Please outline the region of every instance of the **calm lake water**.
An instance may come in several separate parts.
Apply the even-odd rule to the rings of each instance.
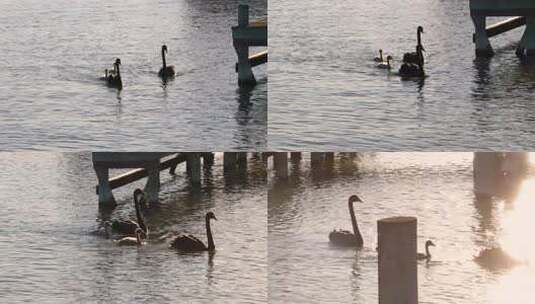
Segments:
[[[167,150],[171,148],[208,151],[214,149],[228,150],[261,148],[266,146],[267,119],[267,69],[265,65],[254,69],[259,83],[252,91],[239,91],[234,66],[237,59],[232,43],[230,27],[237,24],[237,1],[206,0],[150,1],[134,0],[118,2],[102,1],[29,0],[7,1],[0,3],[0,28],[2,32],[0,39],[0,113],[1,145],[3,150],[28,149],[74,151],[100,149],[150,151]],[[121,71],[124,87],[119,95],[116,89],[109,88],[100,80],[105,68],[111,68],[116,56],[122,60]],[[168,47],[167,63],[175,66],[178,76],[164,86],[157,73],[161,66],[161,46],[164,42]],[[267,16],[267,0],[250,0],[251,18]]]
[[[376,221],[381,218],[399,215],[409,215],[418,217],[418,250],[423,253],[425,240],[430,239],[438,246],[431,250],[434,259],[428,264],[418,263],[419,303],[532,303],[535,296],[535,246],[529,240],[535,227],[533,219],[535,178],[532,170],[521,186],[517,197],[506,202],[500,198],[485,202],[475,200],[473,192],[472,153],[380,153],[360,155],[358,159],[337,160],[334,170],[315,174],[307,160],[298,167],[293,167],[289,180],[285,182],[270,179],[268,196],[269,266],[269,292],[271,303],[377,303],[378,292],[376,247],[377,243]],[[365,202],[356,206],[356,215],[365,244],[362,251],[329,247],[328,233],[334,228],[352,229],[347,207],[347,197],[357,193]],[[529,263],[512,269],[489,270],[475,263],[473,257],[480,249],[498,245],[512,256]],[[533,155],[530,162],[533,167]]]
[[[177,170],[177,176],[173,178],[162,172],[161,204],[159,208],[152,208],[144,213],[151,233],[156,235],[168,231],[189,231],[205,241],[204,214],[213,210],[219,220],[212,223],[216,252],[211,261],[207,253],[181,255],[167,248],[166,244],[151,243],[142,247],[119,247],[100,233],[99,225],[104,215],[99,213],[95,189],[96,179],[92,167],[90,154],[4,153],[0,155],[0,167],[2,207],[0,214],[0,296],[5,304],[37,300],[41,303],[84,303],[88,302],[121,303],[265,303],[267,299],[267,223],[265,169],[261,161],[250,161],[247,179],[223,178],[220,156],[216,156],[216,164],[211,173],[205,172],[201,191],[192,191],[185,180],[183,164]],[[108,217],[128,219],[134,217],[131,195],[134,188],[143,186],[144,180],[114,191],[119,205]]]
[[[408,151],[421,150],[462,151],[480,149],[515,150],[535,146],[535,111],[532,103],[535,86],[535,70],[532,65],[521,63],[513,51],[524,30],[520,28],[491,40],[497,54],[490,60],[476,61],[472,41],[473,25],[469,15],[468,1],[430,1],[422,0],[392,1],[388,0],[368,1],[294,1],[282,0],[270,2],[270,48],[274,50],[270,58],[269,119],[268,142],[272,150],[310,150],[321,151],[320,145],[332,151],[361,149],[370,151],[385,150]],[[426,72],[429,76],[424,82],[401,81],[399,77],[376,68],[373,59],[381,48],[394,56],[394,71],[399,68],[403,53],[414,50],[416,43],[416,29],[418,25],[424,26],[423,44],[426,49]]]

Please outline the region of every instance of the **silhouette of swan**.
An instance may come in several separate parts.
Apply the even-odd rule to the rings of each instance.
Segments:
[[[392,56],[388,55],[385,62],[381,62],[377,64],[377,68],[384,69],[391,69],[390,61],[392,60]]]
[[[431,255],[429,249],[430,246],[433,246],[434,248],[435,244],[430,240],[427,240],[425,244],[425,254],[423,253],[417,253],[417,260],[429,260],[431,259]]]
[[[178,235],[170,244],[170,248],[172,248],[181,251],[187,252],[208,251],[212,252],[215,250],[215,246],[212,235],[210,224],[211,219],[217,220],[213,212],[208,212],[205,217],[206,233],[207,233],[208,247],[200,240],[194,236],[190,234],[189,235],[183,234]]]
[[[119,58],[117,58],[113,65],[114,66],[114,70],[113,71],[105,70],[105,77],[100,79],[104,79],[106,80],[109,87],[114,87],[120,89],[122,89],[122,81],[120,73],[120,68],[118,67],[122,64]]]
[[[161,53],[162,55],[162,59],[163,65],[158,74],[159,76],[163,78],[174,77],[175,75],[175,73],[174,66],[167,66],[166,64],[166,60],[165,55],[167,52],[167,47],[166,45],[162,45]]]
[[[116,241],[117,245],[122,246],[131,246],[135,245],[139,246],[143,245],[143,241],[142,236],[144,232],[139,228],[138,227],[135,231],[135,237],[130,237],[132,236],[125,237]]]
[[[329,239],[331,243],[338,246],[357,247],[363,247],[363,240],[358,227],[354,210],[353,203],[356,202],[363,202],[357,195],[351,195],[348,200],[348,206],[353,228],[353,234],[349,231],[345,230],[336,230],[336,229],[329,233]]]
[[[399,70],[399,75],[402,77],[425,77],[425,72],[423,66],[423,59],[420,63],[406,62],[403,63]],[[421,54],[422,47],[419,45],[415,48],[417,48],[417,52]],[[423,58],[423,54],[422,57]]]
[[[483,267],[490,269],[505,269],[513,267],[518,265],[523,262],[517,260],[512,257],[499,247],[495,247],[493,248],[488,248],[481,250],[478,256],[474,256],[474,261]]]
[[[421,34],[425,32],[424,31],[422,26],[418,26],[417,31],[417,43],[416,52],[405,53],[403,57],[403,62],[406,63],[410,63],[419,65],[424,66],[424,59],[422,51],[426,51],[421,43]]]
[[[138,228],[141,229],[144,238],[148,239],[149,232],[141,211],[141,205],[143,205],[145,200],[143,191],[140,189],[135,189],[133,196],[136,213],[137,222],[130,220],[118,220],[112,221],[111,226],[112,231],[125,235],[133,235]]]
[[[384,61],[383,56],[383,51],[381,48],[379,51],[379,57],[375,57],[374,60],[376,62],[382,62]]]

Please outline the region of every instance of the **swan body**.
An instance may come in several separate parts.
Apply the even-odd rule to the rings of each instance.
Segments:
[[[121,62],[119,58],[117,58],[114,64],[114,70],[112,71],[105,70],[106,76],[105,74],[105,78],[109,87],[116,87],[114,88],[122,89],[122,81],[120,73],[120,68]]]
[[[149,231],[141,213],[141,208],[145,201],[143,191],[140,189],[135,189],[134,194],[134,206],[135,204],[137,222],[130,220],[116,220],[111,223],[111,228],[113,232],[119,233],[123,235],[134,235],[139,228],[142,233],[144,238],[148,238]]]
[[[352,247],[363,247],[363,240],[357,225],[356,218],[354,211],[353,202],[363,202],[357,195],[351,195],[348,200],[348,206],[352,223],[353,229],[353,234],[349,231],[345,230],[334,230],[329,233],[329,239],[332,244],[337,246]]]
[[[144,232],[139,228],[137,228],[135,232],[136,237],[125,237],[116,241],[117,245],[122,246],[139,246],[143,245],[143,243],[142,236]]]
[[[382,62],[384,61],[383,56],[383,51],[381,48],[379,51],[379,57],[375,57],[374,60],[376,62]]]
[[[163,44],[161,52],[162,56],[162,60],[163,64],[161,69],[159,70],[158,75],[163,78],[174,77],[175,75],[175,73],[174,66],[167,66],[166,64],[166,60],[165,55],[167,52],[167,46]]]
[[[416,52],[405,53],[403,57],[403,62],[406,63],[410,63],[419,65],[424,66],[424,59],[422,51],[426,51],[421,43],[421,34],[424,33],[423,29],[420,25],[417,29],[417,43]]]
[[[425,244],[425,254],[423,253],[417,253],[417,260],[429,260],[431,259],[431,255],[429,249],[430,246],[433,246],[434,248],[435,244],[430,240],[427,240]]]
[[[210,222],[211,219],[217,220],[213,212],[208,212],[205,217],[205,222],[207,234],[208,246],[207,246],[200,240],[194,236],[190,234],[181,234],[176,237],[172,240],[170,244],[170,248],[180,251],[187,252],[191,252],[208,251],[212,252],[215,250],[215,246],[212,235],[211,231]]]
[[[487,268],[492,269],[505,269],[513,267],[522,263],[515,259],[508,254],[502,249],[498,247],[482,249],[478,256],[474,257],[474,261],[480,265]]]
[[[425,77],[425,73],[422,67],[418,65],[410,63],[403,63],[398,72],[401,77],[406,77],[404,78],[413,77]]]
[[[381,61],[378,65],[377,63],[377,68],[383,69],[387,69],[390,70],[391,68],[390,62],[392,59],[392,57],[391,56],[387,56],[386,61],[382,62]]]

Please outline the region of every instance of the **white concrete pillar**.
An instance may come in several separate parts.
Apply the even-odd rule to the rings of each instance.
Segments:
[[[414,217],[393,217],[379,220],[377,223],[378,235],[378,255],[379,293],[379,304],[418,304],[417,265],[417,219]]]
[[[102,166],[93,166],[96,173],[98,181],[98,199],[99,205],[110,207],[114,207],[116,204],[116,202],[111,189],[109,182],[109,168]]]

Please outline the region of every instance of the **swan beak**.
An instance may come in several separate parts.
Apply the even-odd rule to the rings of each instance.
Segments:
[[[216,218],[214,214],[213,219],[216,220],[218,219]]]

